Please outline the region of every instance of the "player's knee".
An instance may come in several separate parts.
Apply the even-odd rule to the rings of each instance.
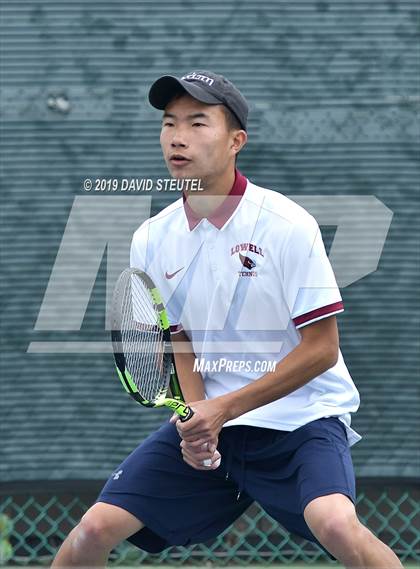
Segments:
[[[83,550],[109,551],[118,544],[112,527],[108,521],[88,511],[83,517],[77,527],[77,532],[74,541],[74,546]]]
[[[360,523],[354,513],[344,512],[332,512],[323,519],[317,521],[315,527],[311,528],[313,532],[324,547],[331,548],[330,546],[343,548],[348,551],[352,550],[356,551],[359,543],[358,535],[361,528]]]

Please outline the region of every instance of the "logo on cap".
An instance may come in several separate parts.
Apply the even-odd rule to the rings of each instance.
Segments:
[[[183,80],[187,80],[190,81],[197,80],[206,83],[211,86],[214,82],[215,81],[211,78],[204,75],[198,74],[194,72],[192,72],[180,78]]]

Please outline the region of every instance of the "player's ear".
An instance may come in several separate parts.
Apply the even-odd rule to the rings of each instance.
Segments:
[[[246,131],[242,130],[236,130],[232,131],[232,135],[233,134],[232,144],[231,148],[237,155],[246,143],[247,141],[247,135]]]

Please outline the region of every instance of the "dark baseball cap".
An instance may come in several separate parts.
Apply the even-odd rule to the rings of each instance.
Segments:
[[[170,101],[179,93],[186,92],[194,98],[204,103],[211,104],[223,104],[235,115],[243,129],[247,131],[247,120],[249,107],[247,101],[237,88],[228,80],[222,76],[209,71],[193,71],[179,78],[168,75],[163,76],[156,80],[152,85],[149,92],[149,100],[152,106],[158,109],[163,110]]]

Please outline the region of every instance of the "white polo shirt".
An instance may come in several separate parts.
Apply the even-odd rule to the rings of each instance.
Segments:
[[[213,398],[238,389],[263,376],[270,362],[279,362],[300,343],[299,328],[326,317],[343,311],[342,299],[323,244],[318,224],[308,212],[282,194],[254,185],[237,171],[233,188],[221,206],[208,218],[198,219],[183,197],[143,223],[133,236],[130,265],[148,272],[160,291],[165,303],[173,332],[184,329],[203,368],[202,374],[207,398]],[[350,414],[359,408],[359,395],[340,353],[336,365],[289,395],[228,422],[225,426],[243,424],[290,431],[321,417],[338,416],[346,426],[350,445],[362,438],[350,428]],[[240,362],[246,362],[246,367],[239,370]]]

